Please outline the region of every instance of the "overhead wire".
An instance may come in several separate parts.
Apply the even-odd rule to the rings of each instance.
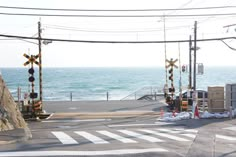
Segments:
[[[64,30],[72,31],[89,32],[106,33],[128,33],[145,32],[158,32],[163,31],[163,28],[156,28],[158,29],[152,28],[148,29],[136,30],[94,30],[84,29],[80,28],[70,27],[55,25],[44,25],[45,28],[53,29]],[[189,25],[181,25],[183,26],[167,27],[166,30],[172,30],[184,28],[189,27]]]
[[[158,41],[125,41],[113,41],[91,40],[78,40],[66,39],[48,38],[40,38],[42,40],[48,40],[62,42],[73,42],[90,43],[109,43],[113,44],[117,43],[119,44],[123,43],[132,44],[143,44],[160,43],[176,43],[181,42],[181,43],[185,42],[189,42],[189,40],[176,40]],[[38,40],[40,39],[37,37],[28,37],[24,36],[12,35],[0,34],[0,37],[14,38],[25,39]],[[225,40],[232,39],[236,39],[236,37],[222,37],[218,38],[214,38],[202,39],[197,39],[198,42],[215,41]]]
[[[114,17],[125,18],[143,17],[145,18],[150,17],[163,17],[163,15],[159,14],[151,14],[143,15],[139,14],[129,15],[116,15],[94,14],[48,14],[30,13],[14,13],[4,12],[0,12],[0,15],[25,16],[39,16],[46,17],[44,16],[53,17],[109,17],[116,18]],[[217,13],[199,14],[181,14],[169,15],[165,15],[165,17],[199,17],[216,16],[229,16],[236,15],[236,13],[234,12],[232,13]]]
[[[202,10],[217,9],[221,9],[228,8],[226,9],[232,8],[236,8],[236,6],[232,6],[228,5],[230,6],[222,6],[204,7],[200,7],[182,8],[172,8],[154,9],[74,9],[56,8],[44,8],[28,7],[24,7],[6,6],[0,6],[0,8],[9,9],[14,9],[31,10],[36,10],[53,11],[70,11],[75,12],[77,11],[96,12],[100,11],[105,12],[109,12],[113,11],[118,12],[127,12],[132,11],[130,12],[137,11],[141,12],[144,11],[167,11],[190,10]],[[191,2],[193,0],[189,0],[191,1],[185,4],[184,5],[184,6]]]

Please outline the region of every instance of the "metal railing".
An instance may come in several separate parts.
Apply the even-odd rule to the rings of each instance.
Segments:
[[[162,87],[154,86],[147,86],[142,88],[138,90],[137,90],[134,92],[133,92],[125,97],[119,100],[137,100],[144,96],[148,95],[152,95],[152,96],[156,95],[163,94],[163,89]]]

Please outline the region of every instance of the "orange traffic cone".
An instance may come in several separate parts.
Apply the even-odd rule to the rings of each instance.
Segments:
[[[175,117],[176,116],[175,113],[175,108],[172,113],[172,116]]]
[[[197,118],[195,117],[200,118],[200,115],[199,114],[197,105],[196,105],[194,114],[194,118]]]
[[[179,113],[178,108],[175,108],[175,110],[178,114]]]
[[[163,118],[164,114],[163,108],[161,108],[160,114],[161,118]]]

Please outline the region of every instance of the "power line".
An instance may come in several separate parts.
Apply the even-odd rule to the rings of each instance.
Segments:
[[[107,41],[89,40],[71,40],[65,39],[47,38],[41,38],[41,40],[48,40],[62,42],[73,42],[90,43],[107,43],[116,44],[114,43],[121,44],[143,44],[160,43],[178,43],[189,42],[189,40],[177,40],[159,41]],[[218,38],[200,39],[195,40],[199,42],[214,41],[219,41],[231,39],[236,39],[236,37],[220,37],[222,38]],[[22,36],[12,35],[0,34],[0,37],[15,38],[22,39],[26,39],[37,40],[40,38],[36,37],[30,37]]]
[[[226,46],[232,50],[236,51],[236,49],[228,45],[225,41],[221,40]]]
[[[118,17],[123,18],[142,17],[162,17],[164,16],[159,14],[141,15],[109,15],[87,14],[40,14],[34,13],[36,14],[28,13],[12,13],[0,12],[0,15],[7,15],[24,16],[41,16],[58,17],[114,17],[112,18]],[[165,17],[198,17],[215,16],[229,16],[236,15],[236,13],[221,13],[217,14],[218,13],[214,14],[182,14],[176,15],[178,14],[172,15],[165,15]]]
[[[163,28],[156,29],[152,28],[144,30],[92,30],[79,28],[71,27],[62,26],[54,25],[44,25],[45,28],[53,29],[64,30],[71,31],[88,32],[105,33],[130,33],[147,32],[158,32],[163,31]],[[191,27],[190,26],[190,25],[181,25],[183,26],[167,27],[166,30],[182,29],[181,28]]]
[[[9,9],[13,9],[30,10],[36,10],[53,11],[74,11],[72,12],[79,11],[83,11],[96,12],[100,11],[105,12],[113,12],[111,11],[119,12],[131,12],[135,11],[140,12],[145,11],[143,12],[150,11],[170,11],[187,10],[201,10],[218,9],[223,9],[228,8],[226,9],[232,8],[236,8],[236,6],[220,6],[206,7],[202,7],[184,8],[173,8],[155,9],[74,9],[56,8],[42,8],[28,7],[24,7],[6,6],[0,6],[0,8]]]

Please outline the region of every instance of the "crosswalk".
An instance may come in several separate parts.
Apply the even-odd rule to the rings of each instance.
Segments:
[[[224,134],[216,134],[215,137],[217,141],[225,141],[232,142],[236,142],[236,126],[231,126],[233,127],[229,127],[223,128],[224,132],[223,130]]]
[[[121,143],[128,144],[132,144],[144,142],[156,143],[163,142],[171,141],[180,142],[188,142],[193,141],[196,137],[198,130],[190,129],[158,129],[152,128],[150,129],[134,129],[130,130],[126,129],[118,130],[106,130],[84,131],[69,131],[65,132],[61,131],[53,131],[51,132],[56,139],[62,144],[66,145],[71,144],[77,144],[81,143],[85,141],[89,142],[93,144],[108,144],[112,142],[113,141],[117,141]]]

